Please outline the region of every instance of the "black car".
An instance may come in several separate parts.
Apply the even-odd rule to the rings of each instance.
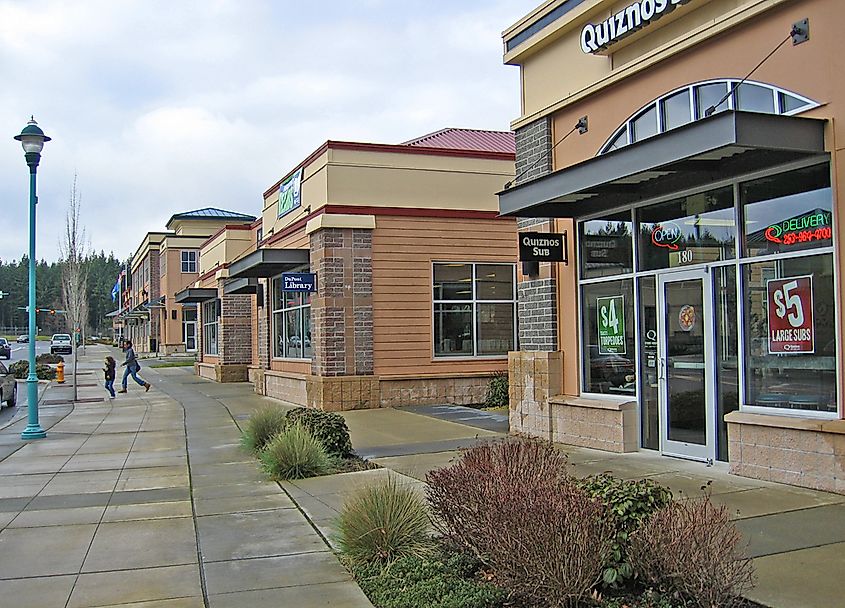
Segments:
[[[0,363],[0,408],[4,403],[12,407],[16,406],[17,394],[17,383],[13,374],[9,372],[8,368],[4,364]]]
[[[0,357],[3,357],[8,360],[11,358],[11,345],[6,338],[0,338]]]

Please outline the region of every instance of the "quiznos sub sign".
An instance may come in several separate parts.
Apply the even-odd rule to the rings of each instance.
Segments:
[[[564,234],[551,233],[523,232],[519,234],[519,259],[523,262],[559,262],[564,261]]]
[[[690,0],[638,0],[614,14],[607,19],[597,24],[589,23],[582,28],[580,39],[582,51],[588,54],[597,53],[672,11],[679,5],[687,4]]]

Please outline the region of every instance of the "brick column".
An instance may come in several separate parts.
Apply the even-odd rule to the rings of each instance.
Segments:
[[[263,286],[261,290],[263,297],[257,301],[258,305],[257,316],[258,364],[261,369],[269,369],[270,365],[270,335],[271,295],[271,281],[267,280],[262,280]]]
[[[247,370],[252,358],[252,332],[251,295],[233,295],[221,296],[221,313],[219,329],[219,356],[217,374],[218,381],[224,382],[233,381],[245,381],[247,377]]]
[[[377,379],[373,379],[373,333],[372,270],[372,231],[367,229],[339,228],[324,228],[311,233],[310,247],[311,271],[317,273],[318,290],[312,299],[312,342],[314,349],[311,366],[313,377],[309,391],[309,405],[323,409],[335,410],[377,406]]]

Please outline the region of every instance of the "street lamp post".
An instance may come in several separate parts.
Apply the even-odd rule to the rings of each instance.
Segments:
[[[30,217],[29,252],[28,318],[28,331],[29,339],[28,348],[29,370],[27,380],[28,424],[20,436],[24,440],[45,438],[47,433],[39,425],[38,406],[38,380],[36,372],[35,352],[36,330],[36,263],[35,259],[36,225],[36,173],[44,143],[50,141],[32,117],[20,134],[13,138],[21,142],[25,155],[26,162],[29,167],[30,181],[29,213]]]

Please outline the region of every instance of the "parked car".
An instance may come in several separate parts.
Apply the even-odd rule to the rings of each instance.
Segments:
[[[11,346],[6,338],[0,338],[0,357],[3,357],[8,360],[11,358]]]
[[[17,343],[28,343],[29,339],[28,335],[19,335],[16,340]]]
[[[4,403],[11,407],[16,406],[17,394],[17,383],[14,376],[4,364],[0,363],[0,407],[1,409]]]
[[[54,334],[51,339],[50,348],[51,354],[71,354],[73,349],[71,336],[68,334]]]

